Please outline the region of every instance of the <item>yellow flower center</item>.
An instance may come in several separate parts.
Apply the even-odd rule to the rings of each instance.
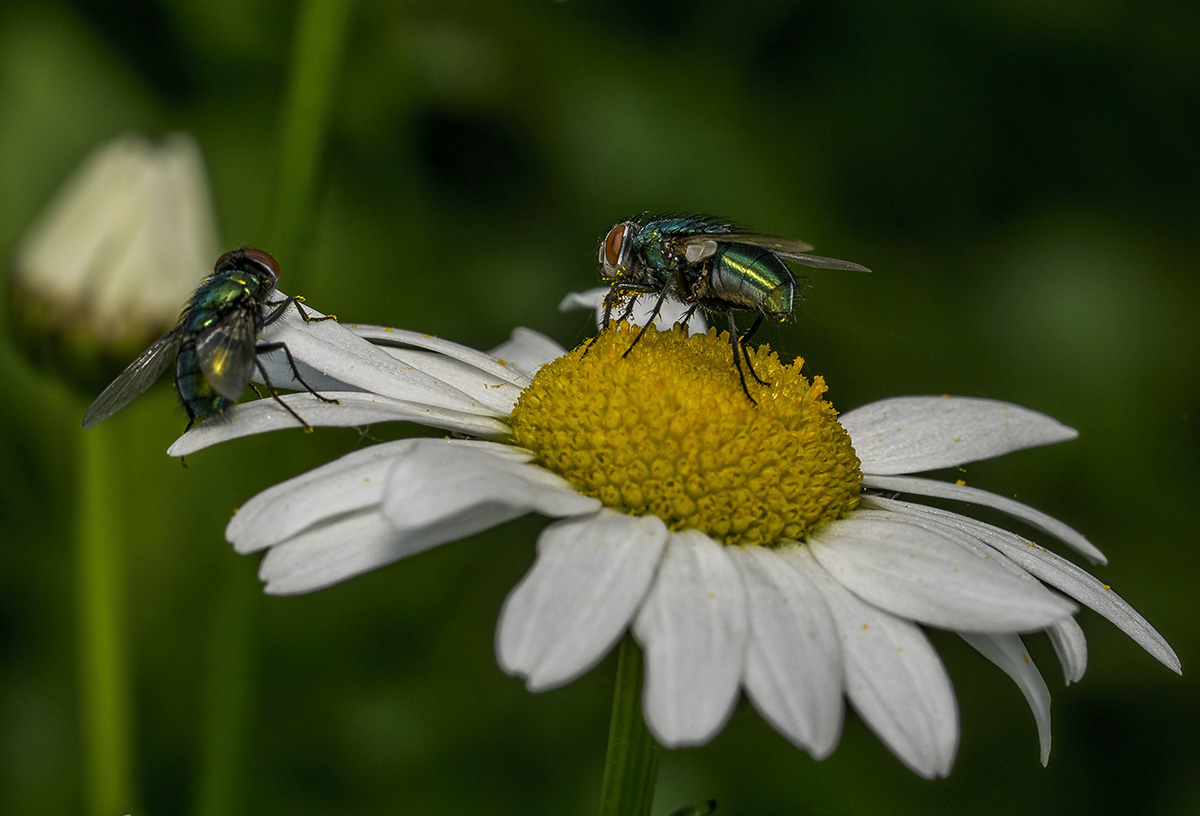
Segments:
[[[562,476],[582,493],[599,498],[607,506],[636,515],[655,514],[673,529],[693,527],[726,544],[772,544],[782,539],[801,540],[814,525],[841,517],[857,505],[862,472],[848,434],[836,421],[836,411],[822,397],[827,388],[821,376],[811,382],[801,374],[802,358],[785,366],[767,346],[747,350],[755,371],[769,386],[758,385],[747,372],[746,383],[758,404],[747,399],[733,362],[729,335],[715,331],[689,336],[678,326],[668,332],[648,331],[626,357],[638,327],[622,325],[603,332],[589,348],[586,344],[543,367],[515,406],[511,418],[515,442],[535,453],[540,465]]]

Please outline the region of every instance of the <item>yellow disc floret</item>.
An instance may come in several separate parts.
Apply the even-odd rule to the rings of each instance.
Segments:
[[[822,398],[827,386],[820,376],[810,383],[801,373],[801,358],[785,366],[766,346],[746,351],[755,371],[768,387],[745,378],[757,404],[747,398],[732,359],[729,335],[715,331],[689,336],[678,326],[670,331],[649,330],[626,357],[637,331],[623,324],[602,333],[590,346],[582,346],[543,367],[511,413],[515,443],[534,451],[540,464],[610,507],[636,515],[655,514],[675,530],[690,526],[728,544],[772,544],[782,539],[801,540],[814,525],[841,517],[857,505],[862,473],[848,434],[836,421],[836,411]]]

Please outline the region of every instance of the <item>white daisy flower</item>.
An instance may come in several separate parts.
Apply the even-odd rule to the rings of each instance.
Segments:
[[[1078,566],[1015,533],[959,514],[896,498],[902,494],[960,501],[1001,510],[1100,564],[1103,555],[1079,533],[1031,507],[985,491],[911,475],[1074,438],[1077,432],[1044,415],[999,401],[934,396],[887,399],[835,416],[822,378],[805,379],[801,359],[786,365],[764,348],[748,352],[767,388],[748,381],[758,405],[744,398],[725,334],[648,331],[631,354],[628,328],[605,332],[588,348],[568,352],[544,336],[518,328],[509,342],[487,354],[415,332],[287,318],[272,326],[270,340],[286,342],[308,383],[340,404],[326,404],[303,392],[282,397],[312,425],[355,426],[402,419],[453,433],[455,437],[405,439],[365,448],[262,492],[240,509],[226,532],[239,553],[267,551],[259,572],[270,594],[307,593],[533,511],[556,519],[539,535],[537,561],[505,603],[496,636],[499,664],[537,691],[564,685],[594,667],[630,629],[645,653],[644,717],[653,736],[668,748],[706,743],[723,727],[742,691],[777,731],[818,759],[829,756],[840,738],[845,698],[902,763],[924,777],[945,776],[953,763],[959,736],[957,705],[947,672],[921,627],[955,631],[1017,681],[1038,722],[1044,763],[1049,753],[1049,693],[1020,636],[1044,630],[1053,642],[1068,684],[1083,676],[1088,649],[1074,615],[1082,604],[1108,618],[1165,665],[1178,672],[1179,660],[1164,639],[1118,595]],[[264,398],[189,430],[168,452],[179,457],[227,439],[298,424],[279,404]],[[269,376],[285,384],[291,373],[282,359]]]

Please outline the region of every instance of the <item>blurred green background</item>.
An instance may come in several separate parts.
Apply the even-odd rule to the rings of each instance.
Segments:
[[[759,336],[824,375],[841,410],[890,395],[944,392],[1006,399],[1050,414],[1081,430],[1079,441],[967,467],[966,480],[1046,509],[1083,530],[1111,559],[1095,572],[1136,606],[1179,651],[1186,675],[1179,679],[1092,612],[1080,616],[1092,647],[1088,676],[1068,690],[1044,637],[1029,642],[1054,695],[1054,747],[1048,769],[1039,766],[1033,718],[1013,684],[957,638],[934,633],[960,696],[963,739],[952,777],[932,783],[914,777],[850,713],[838,752],[820,764],[787,744],[745,702],[711,745],[663,754],[656,814],[711,796],[725,813],[1200,813],[1196,533],[1197,458],[1197,231],[1200,4],[1173,2],[767,2],[667,4],[452,0],[355,3],[341,56],[311,217],[281,261],[284,288],[349,321],[391,323],[487,349],[520,324],[573,346],[593,329],[589,315],[556,311],[563,294],[596,285],[595,246],[613,222],[645,210],[718,213],[872,267],[872,275],[814,273],[794,321]],[[561,690],[533,696],[495,665],[492,637],[502,600],[531,563],[541,519],[530,517],[308,597],[268,598],[258,593],[254,560],[235,555],[222,537],[231,510],[261,489],[365,443],[356,431],[284,432],[192,455],[186,470],[163,452],[186,422],[165,384],[92,433],[109,435],[121,538],[136,797],[121,812],[164,814],[588,813],[595,809],[606,737],[613,659]],[[0,248],[6,255],[58,186],[94,145],[124,131],[193,133],[208,161],[224,246],[266,245],[280,190],[278,153],[299,3],[221,0],[4,0],[0,10]],[[3,544],[0,548],[0,813],[87,813],[81,740],[75,552],[82,412],[93,395],[25,362],[5,330],[0,344]]]

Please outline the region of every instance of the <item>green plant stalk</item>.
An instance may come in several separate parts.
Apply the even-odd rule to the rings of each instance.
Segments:
[[[351,0],[308,0],[301,9],[298,19],[290,73],[291,79],[282,126],[274,223],[268,248],[286,263],[302,238],[303,226],[310,218],[314,193],[327,133],[327,126],[352,6]]]
[[[205,713],[203,728],[202,762],[193,812],[199,816],[230,816],[247,810],[243,793],[244,771],[251,752],[248,748],[248,725],[253,719],[258,685],[257,658],[258,621],[261,595],[257,578],[238,561],[228,561],[223,566],[223,592],[212,606],[207,659]]]
[[[599,810],[600,816],[648,816],[653,803],[659,757],[658,746],[645,725],[640,704],[641,697],[643,656],[632,635],[627,633],[620,643],[609,736]]]
[[[88,790],[85,795],[91,813],[100,816],[136,812],[138,808],[133,796],[130,725],[131,713],[123,614],[125,557],[120,534],[118,500],[121,492],[120,481],[111,473],[118,454],[112,427],[82,433],[77,568],[82,724]]]

